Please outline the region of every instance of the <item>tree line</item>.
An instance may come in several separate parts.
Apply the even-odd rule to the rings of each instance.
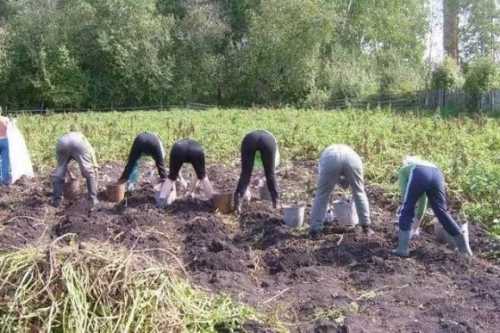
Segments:
[[[456,27],[457,45],[463,45],[463,53],[455,52],[455,44],[448,42],[450,28],[445,30],[445,43],[451,57],[435,70],[425,58],[426,41],[429,30],[429,2],[419,0],[363,1],[343,0],[16,0],[0,0],[0,104],[12,108],[32,107],[53,108],[88,108],[180,104],[191,102],[222,105],[276,105],[321,106],[340,98],[362,98],[366,96],[401,94],[432,87],[447,88],[466,80],[468,70],[480,67],[488,72],[487,89],[499,85],[496,46],[500,37],[499,6],[495,0],[443,0],[446,22],[452,25],[454,14],[466,18],[466,24]],[[456,1],[456,11],[449,12],[450,1]],[[484,82],[477,74],[473,80]]]

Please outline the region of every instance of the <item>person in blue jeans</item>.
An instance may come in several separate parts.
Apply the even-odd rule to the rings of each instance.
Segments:
[[[10,176],[10,165],[9,148],[7,136],[7,128],[9,123],[9,119],[0,115],[0,162],[1,160],[0,169],[0,185],[8,185],[11,179]]]
[[[396,255],[404,257],[409,256],[409,243],[411,235],[411,229],[415,214],[415,207],[420,198],[425,194],[432,209],[439,222],[443,227],[453,238],[457,248],[460,253],[466,256],[472,256],[472,252],[468,243],[463,233],[448,211],[446,196],[444,175],[441,170],[435,165],[429,162],[413,158],[402,167],[408,169],[409,175],[404,196],[399,219],[399,243],[397,248],[392,252]]]

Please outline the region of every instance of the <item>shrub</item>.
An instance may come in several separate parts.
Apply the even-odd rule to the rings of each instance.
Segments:
[[[500,86],[500,71],[497,65],[495,65],[489,58],[480,58],[471,63],[468,68],[465,79],[464,88],[468,96],[468,106],[471,111],[477,111],[480,109],[481,99],[484,94],[492,89],[499,88]]]
[[[452,89],[459,88],[463,85],[463,77],[460,68],[456,62],[456,61],[449,57],[446,57],[440,65],[432,72],[431,87],[434,89],[439,89],[448,90]]]

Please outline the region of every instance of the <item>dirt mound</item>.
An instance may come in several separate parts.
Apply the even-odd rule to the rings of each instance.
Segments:
[[[227,293],[237,300],[251,305],[266,313],[274,314],[287,324],[288,330],[298,332],[385,332],[394,331],[451,332],[494,332],[500,324],[500,268],[492,259],[500,249],[498,242],[493,241],[480,226],[470,225],[471,245],[477,256],[469,263],[445,246],[435,241],[431,227],[424,228],[423,235],[412,242],[410,259],[393,257],[389,252],[396,244],[393,222],[399,204],[391,195],[376,187],[367,187],[375,235],[367,236],[358,230],[342,230],[335,226],[328,226],[318,240],[308,238],[307,229],[291,229],[283,224],[280,211],[272,209],[270,203],[256,198],[244,206],[241,216],[217,214],[207,200],[186,198],[180,189],[179,200],[165,210],[155,209],[153,187],[158,180],[153,166],[147,166],[138,188],[127,196],[126,204],[118,205],[102,202],[98,210],[91,210],[82,187],[82,195],[74,202],[65,202],[58,210],[50,206],[50,181],[48,177],[0,189],[0,248],[4,250],[52,240],[71,233],[78,242],[106,242],[117,246],[144,251],[183,270],[194,284],[217,293]],[[281,169],[278,177],[284,201],[301,200],[308,204],[309,213],[315,174],[315,162],[296,162]],[[219,191],[233,191],[239,173],[237,167],[217,166],[209,167],[208,174]],[[121,165],[111,163],[101,169],[101,191],[105,184],[120,175]],[[248,323],[246,329],[253,332],[270,332],[268,328],[256,323]],[[258,193],[252,185],[252,193]]]

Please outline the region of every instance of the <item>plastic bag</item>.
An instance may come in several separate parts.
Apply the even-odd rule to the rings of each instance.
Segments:
[[[15,183],[17,180],[23,176],[32,177],[34,176],[32,165],[29,153],[24,138],[22,134],[17,127],[15,120],[11,120],[7,128],[7,136],[9,148],[9,156],[11,172],[11,184]]]

